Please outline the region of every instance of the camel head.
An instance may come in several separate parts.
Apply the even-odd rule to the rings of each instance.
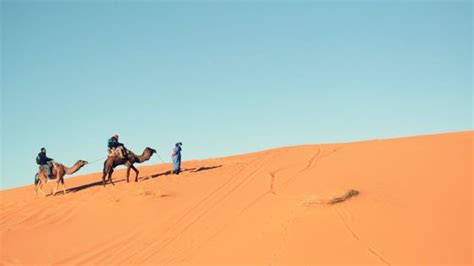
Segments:
[[[83,160],[79,160],[75,163],[79,166],[82,167],[86,165],[87,163],[88,165],[88,162]]]
[[[145,150],[151,153],[151,155],[157,152],[155,149],[148,147],[146,147]]]

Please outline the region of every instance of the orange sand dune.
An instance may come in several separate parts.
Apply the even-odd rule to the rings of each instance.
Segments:
[[[24,187],[0,192],[0,264],[21,263],[150,263],[221,264],[225,263],[290,264],[304,263],[389,264],[407,263],[420,264],[471,264],[473,260],[472,231],[473,194],[472,171],[473,131],[456,133],[331,145],[310,145],[281,148],[244,155],[184,163],[185,172],[178,176],[166,174],[171,165],[141,166],[140,183],[125,183],[123,170],[115,173],[116,186],[101,187],[99,173],[66,179],[69,194],[35,199],[32,186]],[[330,199],[344,195],[350,189],[358,190],[360,194],[338,204],[326,204]]]

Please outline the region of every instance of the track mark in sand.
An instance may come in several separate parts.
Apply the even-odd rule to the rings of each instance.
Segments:
[[[259,166],[249,174],[241,178],[239,175],[251,165],[255,162],[261,160],[269,154],[265,153],[252,161],[239,170],[216,189],[202,199],[195,205],[189,209],[167,230],[169,236],[157,243],[153,243],[140,253],[136,255],[142,263],[147,261],[148,259],[156,254],[155,248],[160,251],[166,248],[187,231],[191,227],[209,213],[213,209],[219,206],[257,172],[264,166],[264,163],[259,163]],[[187,216],[192,221],[182,224]],[[238,184],[231,185],[240,179],[243,179]],[[271,157],[264,160],[266,162],[276,156],[269,156]],[[219,198],[219,193],[226,192],[221,196]],[[227,187],[230,187],[230,191],[226,191]]]
[[[276,177],[276,172],[283,170],[281,169],[274,171],[268,173],[271,177],[270,189],[266,191],[258,196],[243,208],[235,217],[236,218],[240,216],[270,193],[277,195],[275,189],[274,184]],[[287,220],[284,226],[285,235],[283,239],[283,243],[281,249],[284,247],[284,243],[286,243],[287,234],[288,228],[293,223],[297,216],[296,212],[291,215],[293,218]],[[205,241],[205,243],[209,242],[228,227],[230,223],[226,223],[210,237]],[[194,252],[185,257],[181,262],[185,262],[190,260],[196,253],[196,251],[202,248],[205,244],[204,244],[197,247]],[[169,263],[173,261],[168,261],[165,263]]]
[[[339,208],[340,207],[336,207],[336,213],[347,229],[351,234],[357,241],[361,242],[361,244],[365,245],[368,251],[372,254],[379,258],[381,261],[387,265],[391,265],[391,264],[387,258],[386,258],[378,252],[368,244],[362,242],[367,242],[365,241],[364,241],[356,234],[354,230],[349,224],[343,214]]]
[[[276,185],[276,172],[284,169],[280,169],[273,171],[269,172],[270,178],[271,176],[269,189],[258,196],[243,208],[236,216],[237,218],[244,213],[253,206],[263,199],[266,195],[272,194],[278,196]],[[321,149],[320,147],[314,156],[309,160],[307,165],[294,176],[290,178],[292,178],[297,176],[301,173],[309,169],[315,165],[317,161],[324,157],[328,156],[333,153],[337,151],[342,147],[337,148],[326,154],[321,154]],[[229,192],[229,194],[233,192],[240,187],[241,190],[251,182],[246,182],[247,179],[260,169],[258,169],[247,176]],[[222,231],[230,225],[227,222],[221,229],[216,231],[217,232],[205,241],[206,243],[210,241],[215,237]],[[195,255],[191,252],[192,253],[184,258],[184,261],[191,259]],[[202,248],[206,244],[202,244],[195,249],[192,249],[196,251]],[[167,263],[172,262],[177,257],[166,260]],[[290,224],[296,219],[296,214],[293,214],[293,218]],[[165,248],[168,245],[164,245],[161,249]],[[188,228],[185,228],[182,233]],[[193,223],[188,226],[190,226],[195,222],[191,222]],[[278,154],[274,156],[275,158]],[[203,215],[207,213],[206,211]],[[223,197],[226,198],[226,196]]]
[[[321,159],[329,156],[343,148],[343,146],[338,147],[324,154],[323,155],[321,145],[318,145],[318,150],[311,158],[308,162],[307,166],[306,166],[296,174],[293,176],[287,179],[282,185],[286,185],[297,177],[304,172],[308,170],[317,165],[317,164]]]
[[[276,176],[276,172],[280,171],[281,169],[269,173],[272,179],[271,180],[270,189],[267,191],[261,194],[244,207],[236,216],[236,218],[240,216],[250,208],[261,200],[267,195],[271,193],[275,195],[277,195],[275,190],[274,189],[274,180]],[[205,241],[205,243],[208,243],[224,230],[226,228],[230,225],[229,224],[228,222],[227,224],[225,224]],[[195,254],[191,253],[191,254],[184,258],[183,262],[189,261]],[[195,250],[196,251],[204,247],[204,243],[203,245],[198,246]]]
[[[192,253],[191,253],[182,260],[181,263],[189,262],[189,261],[197,252],[199,250],[205,246],[205,244],[209,242],[216,237],[230,225],[229,223],[226,223],[212,235],[201,245],[194,249]],[[241,215],[254,205],[258,203],[261,200],[267,195],[271,193],[271,191],[270,190],[261,194],[252,201],[237,214],[233,220]],[[287,219],[285,224],[283,227],[286,234],[289,226],[293,223],[297,216],[296,214],[292,214],[293,218],[291,219]],[[285,235],[283,240],[285,244],[287,236]],[[284,244],[281,245],[284,247]],[[172,261],[167,262],[168,263]]]
[[[290,214],[288,218],[283,221],[282,226],[282,230],[280,243],[275,249],[273,252],[271,261],[275,263],[282,254],[285,249],[286,246],[288,246],[288,237],[290,234],[290,228],[292,227],[296,220],[299,215],[301,215],[300,211],[297,209],[290,213]]]
[[[270,190],[272,194],[277,195],[275,187],[275,182],[276,176],[274,172],[271,172],[269,173],[271,177]]]
[[[177,236],[175,238],[179,237],[185,231],[192,225],[196,223],[203,216],[213,209],[228,198],[230,196],[235,193],[235,191],[241,190],[249,184],[248,180],[254,180],[250,178],[256,174],[264,165],[264,164],[258,167],[257,167],[257,168],[249,174],[243,178],[241,182],[240,182],[236,185],[222,197],[212,206],[211,206],[203,213],[199,216],[190,224]],[[280,154],[278,153],[277,153],[265,161],[269,161],[275,157],[276,157]],[[170,261],[166,261],[166,263],[170,263]]]
[[[229,191],[222,197],[221,197],[215,205],[210,207],[202,216],[212,209],[216,209],[215,207],[221,202],[222,202],[237,191],[239,191],[243,189],[250,184],[253,179],[254,178],[250,178],[255,175],[266,163],[262,163],[261,165],[257,167],[254,171],[242,178],[241,182],[237,184]],[[269,190],[259,196],[255,199],[249,204],[240,211],[235,217],[238,217],[250,207],[255,204],[265,196],[271,192]],[[207,243],[223,231],[230,223],[226,223],[219,229],[215,231],[217,232],[205,241]],[[281,151],[268,158],[264,162],[272,161],[271,160],[280,155]],[[170,263],[176,261],[176,258],[172,258],[162,262],[166,263]],[[184,260],[193,256],[192,254],[184,258]],[[205,245],[201,245],[195,250],[202,248]],[[283,169],[281,169],[274,171],[275,173]]]
[[[316,154],[312,156],[312,158],[308,161],[308,165],[303,169],[299,172],[303,172],[309,169],[313,164],[313,163],[318,157],[321,153],[321,145],[318,145],[318,152],[316,152]]]
[[[336,209],[336,211],[339,217],[345,226],[356,240],[360,240],[359,236],[355,233],[351,226],[349,225],[344,217],[341,213],[339,209]]]
[[[380,254],[373,249],[374,248],[368,247],[367,246],[367,250],[371,253],[376,256],[387,265],[391,265],[389,261]]]
[[[269,190],[266,191],[258,196],[245,207],[242,209],[238,216],[242,215],[242,214],[261,200],[267,195],[271,193],[272,194],[278,196],[278,194],[276,190],[276,173],[281,170],[283,170],[284,169],[281,169],[277,170],[269,172],[269,174],[271,178],[270,182],[270,186]]]

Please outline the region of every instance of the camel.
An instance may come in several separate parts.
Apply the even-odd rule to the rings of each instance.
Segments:
[[[48,177],[45,169],[40,169],[36,175],[35,182],[35,192],[37,196],[39,191],[44,197],[45,195],[42,188],[48,181],[48,179],[56,179],[56,185],[53,191],[52,195],[54,196],[57,190],[60,182],[62,184],[62,188],[64,195],[66,192],[64,182],[64,175],[72,175],[88,163],[88,162],[83,160],[79,160],[71,167],[66,167],[65,165],[55,162],[52,163],[52,168],[51,175]]]
[[[127,149],[127,157],[122,158],[115,156],[108,156],[104,164],[103,173],[103,177],[102,177],[104,188],[106,184],[106,177],[108,174],[108,179],[112,185],[115,185],[112,180],[112,175],[114,171],[114,168],[120,165],[127,165],[127,182],[129,182],[130,169],[133,169],[136,174],[135,178],[135,182],[138,182],[138,176],[139,172],[137,168],[134,167],[133,163],[142,163],[149,160],[154,153],[156,153],[156,150],[149,147],[146,147],[141,155],[136,155],[131,151]]]

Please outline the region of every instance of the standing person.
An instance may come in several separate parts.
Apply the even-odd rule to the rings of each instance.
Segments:
[[[36,162],[39,166],[40,170],[45,169],[48,177],[51,175],[51,166],[52,168],[51,161],[53,161],[53,159],[52,158],[48,158],[46,153],[46,149],[43,147],[40,152],[36,158]]]
[[[179,175],[180,171],[181,171],[180,166],[181,168],[181,155],[182,147],[181,149],[182,144],[183,143],[179,142],[175,144],[175,148],[174,146],[172,157],[174,170],[173,168],[173,174]]]

